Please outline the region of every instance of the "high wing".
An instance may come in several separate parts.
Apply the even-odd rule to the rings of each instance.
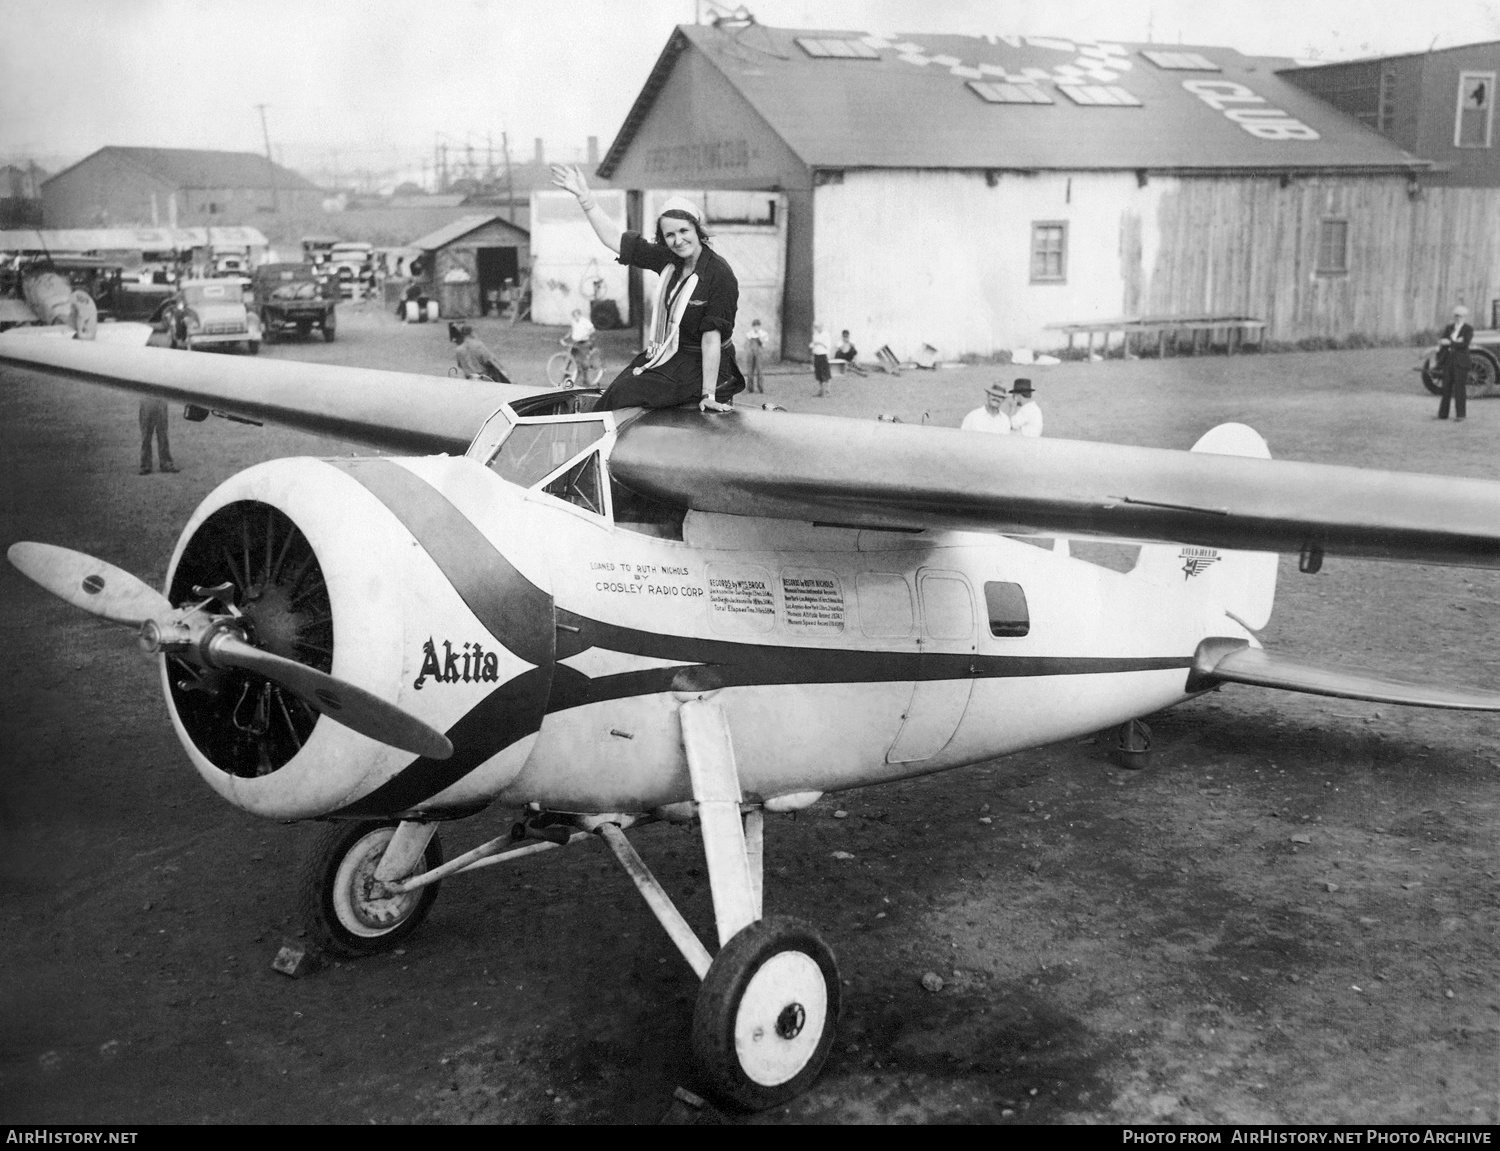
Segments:
[[[1500,482],[1078,441],[981,436],[952,429],[743,409],[730,416],[675,409],[649,412],[624,420],[608,464],[615,479],[640,493],[695,510],[891,529],[953,529],[1093,535],[1256,551],[1305,552],[1482,567],[1500,566]],[[399,452],[463,452],[481,424],[503,402],[522,407],[556,391],[346,367],[242,359],[10,334],[0,339],[0,363],[184,401]]]
[[[504,403],[523,404],[526,400],[555,393],[552,389],[340,366],[200,354],[44,336],[22,330],[0,337],[0,363],[200,406],[251,419],[338,438],[381,450],[410,454],[463,453],[485,419]]]
[[[623,429],[609,462],[615,479],[644,494],[699,510],[885,528],[933,528],[1094,535],[1255,551],[1304,552],[1480,567],[1500,567],[1500,482],[1205,453],[1017,436],[991,437],[944,428],[750,411],[723,418],[680,409],[648,413]]]

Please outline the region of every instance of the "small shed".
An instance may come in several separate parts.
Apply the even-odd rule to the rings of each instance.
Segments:
[[[415,275],[439,301],[444,315],[454,317],[484,315],[502,308],[501,297],[507,286],[520,283],[522,269],[530,266],[529,231],[508,222],[499,214],[465,216],[412,242],[409,246],[422,252]]]

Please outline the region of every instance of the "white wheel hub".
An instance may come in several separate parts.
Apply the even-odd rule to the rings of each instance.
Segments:
[[[767,1088],[789,1081],[802,1071],[817,1051],[827,1022],[828,996],[824,975],[817,962],[804,952],[790,950],[777,953],[766,960],[752,976],[737,1007],[734,1028],[736,1054],[743,1071],[754,1082]]]
[[[420,897],[420,889],[404,893],[393,893],[375,878],[375,871],[394,833],[394,827],[384,827],[373,831],[356,842],[341,861],[334,882],[332,903],[339,924],[354,935],[366,938],[378,937],[397,927],[416,907]]]

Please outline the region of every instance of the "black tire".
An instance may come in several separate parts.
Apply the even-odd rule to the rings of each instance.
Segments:
[[[1421,381],[1428,392],[1434,395],[1441,395],[1443,388],[1442,379],[1435,362],[1436,356],[1429,356],[1424,360],[1421,371]]]
[[[783,1104],[806,1090],[817,1077],[833,1044],[841,1003],[841,982],[833,954],[816,930],[798,919],[778,916],[761,919],[738,933],[716,956],[699,991],[693,1020],[692,1049],[706,1089],[724,1103],[750,1112]]]
[[[331,313],[328,318],[324,323],[322,327],[322,335],[325,342],[334,342],[336,335],[336,325]]]
[[[1488,396],[1497,394],[1500,390],[1500,362],[1486,351],[1474,350],[1471,354],[1471,362],[1468,385],[1470,396]]]
[[[1500,361],[1484,350],[1475,349],[1470,351],[1470,365],[1466,392],[1470,398],[1500,394]],[[1431,356],[1424,360],[1421,372],[1422,383],[1432,395],[1441,396],[1443,389],[1442,375],[1436,364],[1436,356]]]
[[[373,871],[397,824],[389,820],[331,824],[320,834],[304,864],[298,894],[300,915],[311,936],[326,952],[350,959],[382,953],[395,947],[421,925],[438,895],[439,882],[412,892],[383,899],[369,897]],[[443,857],[439,834],[434,834],[425,851],[421,870],[428,870],[441,864]]]
[[[260,341],[254,340],[246,341],[246,350],[249,355],[258,355],[260,350]]]

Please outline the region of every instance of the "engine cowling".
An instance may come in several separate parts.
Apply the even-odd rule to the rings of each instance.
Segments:
[[[374,693],[449,735],[455,750],[450,760],[429,760],[389,747],[328,719],[253,672],[197,668],[167,655],[162,659],[162,678],[174,726],[195,767],[214,790],[248,812],[283,820],[470,809],[484,803],[521,771],[540,726],[550,688],[555,638],[552,601],[543,558],[526,543],[524,500],[491,473],[468,459],[285,459],[259,465],[228,479],[199,506],[179,540],[168,573],[167,596],[175,606],[198,599],[193,589],[225,585],[252,643]]]

